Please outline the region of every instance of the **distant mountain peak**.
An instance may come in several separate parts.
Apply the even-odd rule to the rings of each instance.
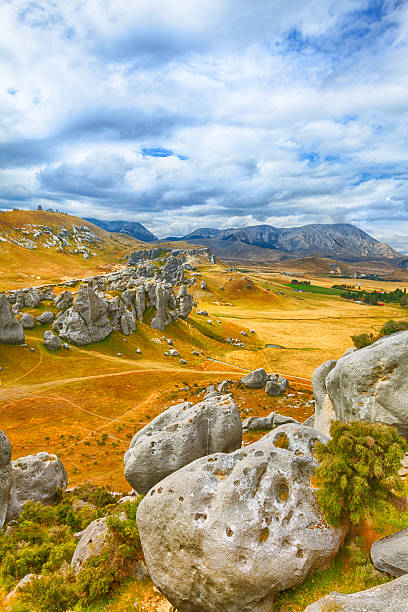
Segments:
[[[93,218],[86,218],[84,219],[103,229],[110,232],[123,233],[145,242],[153,242],[157,240],[156,236],[140,223],[132,221],[114,220],[101,220]]]

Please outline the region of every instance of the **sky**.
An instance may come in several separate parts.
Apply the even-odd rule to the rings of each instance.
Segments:
[[[0,209],[50,207],[84,217],[139,221],[160,237],[185,234],[199,227],[228,228],[264,223],[282,227],[319,223],[352,223],[398,249],[408,253],[408,0],[160,0],[0,0]]]

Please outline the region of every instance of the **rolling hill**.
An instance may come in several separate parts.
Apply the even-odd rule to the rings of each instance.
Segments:
[[[131,221],[130,222],[121,220],[101,220],[93,218],[85,218],[85,220],[107,231],[117,233],[126,234],[144,242],[153,242],[157,240],[156,236],[140,223]]]

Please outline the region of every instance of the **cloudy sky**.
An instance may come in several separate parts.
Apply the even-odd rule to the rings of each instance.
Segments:
[[[140,221],[159,236],[182,235],[200,226],[219,228],[267,223],[281,227],[312,223],[351,222],[400,249],[408,251],[408,0],[113,0],[0,0],[0,209],[50,207],[82,216]]]

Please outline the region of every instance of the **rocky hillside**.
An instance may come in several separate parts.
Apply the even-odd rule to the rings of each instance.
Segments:
[[[276,252],[277,258],[285,259],[289,256],[302,257],[314,256],[334,258],[344,261],[354,261],[364,259],[397,259],[402,256],[388,245],[380,242],[355,226],[348,224],[312,224],[301,227],[285,228],[278,228],[267,225],[252,226],[244,228],[234,228],[223,230],[218,230],[211,228],[201,228],[179,239],[209,245],[215,253],[226,257],[244,246],[272,250]],[[170,240],[179,240],[174,237]]]
[[[153,242],[157,240],[156,236],[140,223],[136,222],[131,222],[119,220],[101,220],[93,218],[85,218],[85,220],[107,231],[117,233],[126,234],[132,237],[145,242]]]

